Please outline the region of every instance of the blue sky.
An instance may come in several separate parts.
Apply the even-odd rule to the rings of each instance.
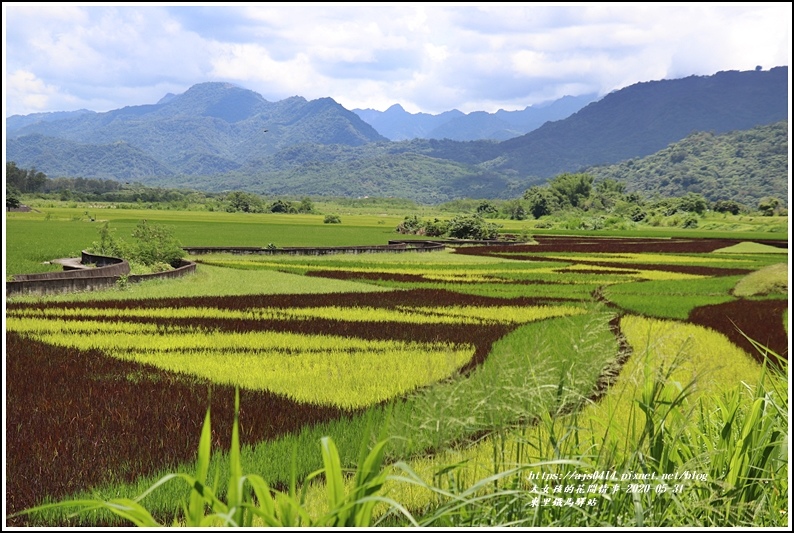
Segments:
[[[791,64],[791,3],[658,4],[482,3],[301,3],[161,4],[157,3],[93,4],[3,2],[4,116],[85,108],[101,112],[126,106],[155,103],[167,93],[180,93],[197,83],[223,80],[257,92],[271,102],[297,95],[310,100],[329,96],[348,109],[365,108],[384,110],[397,102],[410,112],[440,113],[454,108],[464,112],[512,110],[570,95],[607,92],[644,81],[713,74],[722,70],[749,70]]]

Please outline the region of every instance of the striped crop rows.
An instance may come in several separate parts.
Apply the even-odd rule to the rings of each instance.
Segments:
[[[296,274],[290,283],[327,278],[348,280],[352,286],[378,285],[379,292],[204,296],[7,304],[8,504],[10,511],[110,482],[128,482],[165,466],[191,460],[202,414],[210,403],[219,428],[229,427],[231,391],[238,386],[243,390],[241,421],[244,443],[272,442],[316,425],[353,423],[369,411],[399,406],[427,416],[421,424],[409,423],[405,435],[426,431],[416,448],[445,445],[431,429],[483,416],[509,424],[533,419],[535,401],[564,391],[584,400],[616,354],[614,331],[603,328],[595,335],[590,317],[607,324],[606,314],[624,315],[620,322],[634,345],[650,323],[661,332],[656,337],[673,335],[653,320],[695,339],[706,338],[702,327],[679,328],[684,321],[718,329],[746,351],[736,327],[775,348],[787,339],[782,327],[786,300],[739,300],[730,290],[743,275],[780,259],[738,254],[708,258],[709,248],[675,248],[675,243],[658,243],[636,254],[627,240],[602,251],[583,239],[548,246],[458,250],[457,254],[434,254],[413,265],[402,258],[345,259],[341,258],[209,258],[215,266]],[[499,375],[490,354],[519,359],[522,363]],[[500,377],[477,397],[472,384],[484,374]],[[475,435],[449,426],[448,433],[455,442]],[[548,381],[532,389],[538,398],[525,393],[528,379]],[[545,369],[549,356],[556,349],[559,366]],[[599,337],[590,352],[582,347],[588,335]],[[716,369],[725,350],[707,354]],[[443,407],[445,423],[430,416]],[[529,406],[510,419],[522,401]],[[581,245],[583,254],[571,253],[571,247]]]
[[[70,308],[60,307],[12,309],[8,312],[7,329],[31,339],[60,347],[101,351],[110,356],[227,385],[274,392],[300,402],[349,408],[358,408],[384,401],[438,381],[458,371],[472,359],[476,349],[471,343],[443,340],[372,339],[346,335],[316,334],[269,329],[274,323],[315,320],[368,323],[371,327],[386,323],[453,325],[520,324],[542,319],[584,313],[583,309],[571,306],[476,306],[472,305],[422,306],[397,305],[392,307],[359,306],[285,307],[254,307],[239,309],[187,305],[182,307]],[[260,329],[247,327],[240,331],[229,324],[261,321],[265,326]],[[226,327],[212,326],[213,321],[224,322]]]

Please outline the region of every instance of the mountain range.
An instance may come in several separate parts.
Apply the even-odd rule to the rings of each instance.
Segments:
[[[84,111],[8,117],[7,122],[7,159],[22,168],[35,168],[51,177],[67,176],[114,179],[163,186],[182,186],[214,191],[241,189],[266,194],[402,196],[426,203],[465,197],[511,197],[531,184],[541,183],[556,174],[648,156],[697,131],[719,134],[788,119],[788,67],[777,67],[767,71],[728,71],[715,74],[633,84],[584,105],[592,96],[564,99],[518,112],[411,114],[396,105],[382,113],[371,110],[349,111],[328,97],[310,101],[298,96],[271,103],[256,93],[228,83],[201,83],[178,95],[168,94],[155,104],[128,107],[103,113]],[[522,130],[532,128],[528,133],[500,141],[491,138]],[[556,120],[550,118],[575,110],[570,116]],[[442,140],[431,137],[449,131]]]
[[[436,115],[425,113],[407,113],[400,104],[395,104],[383,112],[370,109],[353,109],[364,121],[371,125],[382,135],[393,141],[409,140],[416,138],[468,141],[487,139],[502,141],[528,133],[548,121],[564,119],[599,97],[596,93],[579,96],[566,96],[557,100],[534,105],[518,111],[506,111],[501,109],[494,113],[477,111],[465,114],[457,110],[452,110]]]

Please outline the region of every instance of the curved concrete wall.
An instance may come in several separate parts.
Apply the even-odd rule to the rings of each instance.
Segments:
[[[46,294],[103,289],[114,285],[121,276],[127,276],[128,282],[134,282],[162,278],[166,279],[179,277],[195,272],[196,264],[185,259],[177,269],[158,273],[142,275],[129,275],[130,269],[128,262],[119,258],[104,256],[82,251],[82,256],[79,261],[65,262],[64,271],[35,274],[23,274],[14,276],[13,281],[6,282],[6,297],[24,294]],[[324,247],[288,247],[271,249],[258,247],[186,247],[182,248],[190,255],[199,255],[215,253],[277,255],[314,255],[380,253],[429,252],[444,250],[447,245],[494,245],[497,241],[451,240],[390,240],[387,245]],[[499,242],[499,244],[521,244],[509,242]]]
[[[119,258],[98,256],[82,252],[82,259],[79,263],[75,260],[74,264],[83,264],[83,267],[78,269],[74,267],[69,268],[60,272],[54,272],[31,274],[26,274],[14,275],[13,282],[24,281],[41,281],[86,278],[99,278],[115,276],[116,277],[129,274],[130,268],[127,261]],[[87,265],[98,265],[95,267],[91,267]]]
[[[128,262],[122,259],[93,254],[83,251],[81,261],[74,264],[93,265],[98,265],[94,267],[79,268],[75,266],[61,272],[15,275],[13,281],[6,282],[6,297],[33,294],[45,295],[78,291],[88,291],[108,288],[114,286],[122,276],[128,276],[128,282],[136,282],[153,279],[168,279],[182,276],[195,272],[196,265],[193,261],[182,260],[180,266],[176,269],[158,273],[139,275],[129,275],[130,269]]]
[[[256,247],[182,247],[191,255],[201,255],[215,253],[226,253],[246,255],[250,254],[267,255],[319,255],[342,254],[381,253],[424,252],[444,250],[445,246],[442,242],[407,240],[402,241],[391,241],[386,245],[356,246],[322,247],[288,247],[271,249]]]
[[[161,272],[148,274],[132,275],[128,276],[128,281],[135,282],[144,281],[154,279],[171,279],[181,277],[185,275],[194,273],[196,269],[196,263],[186,260],[181,260],[180,266],[172,270]]]

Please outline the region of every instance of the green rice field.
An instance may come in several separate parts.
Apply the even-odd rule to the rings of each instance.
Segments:
[[[400,514],[384,502],[374,507],[373,520],[382,526],[425,526],[782,526],[788,521],[788,463],[782,455],[787,444],[788,242],[768,234],[735,232],[711,235],[533,235],[537,243],[499,246],[448,245],[444,251],[303,256],[220,253],[187,257],[197,263],[196,273],[179,279],[131,283],[100,291],[43,296],[29,295],[6,299],[6,502],[11,526],[126,526],[125,521],[102,509],[74,515],[57,508],[30,514],[14,514],[36,505],[67,499],[134,498],[170,472],[194,472],[199,439],[208,407],[213,417],[208,475],[218,495],[229,497],[231,435],[237,389],[241,469],[260,476],[272,490],[288,492],[297,479],[307,517],[330,511],[322,478],[301,483],[324,466],[320,440],[333,438],[342,467],[355,469],[362,445],[374,446],[377,434],[387,439],[382,452],[389,479],[380,489],[406,511]],[[183,246],[328,246],[386,244],[402,215],[342,214],[342,225],[325,225],[320,215],[265,215],[108,209],[95,214],[124,236],[143,218],[171,226]],[[97,238],[97,223],[85,220],[81,210],[57,207],[7,217],[6,276],[53,269],[43,261],[76,256]],[[165,484],[140,501],[160,524],[184,524],[183,506],[189,492],[184,485]],[[617,471],[615,483],[593,483],[597,471]]]

